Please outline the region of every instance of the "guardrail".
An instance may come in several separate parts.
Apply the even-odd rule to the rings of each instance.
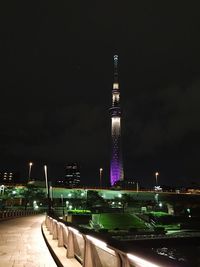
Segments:
[[[45,224],[49,232],[52,237],[52,239],[57,240],[57,247],[66,247],[66,258],[76,258],[80,262],[83,267],[93,266],[98,267],[161,267],[161,265],[156,264],[137,256],[137,255],[126,253],[109,245],[105,242],[90,235],[81,232],[73,227],[65,225],[65,224],[47,215],[45,220]]]
[[[26,216],[31,215],[38,214],[38,211],[30,210],[4,210],[0,211],[0,220],[1,220],[9,218],[14,218],[22,216]]]

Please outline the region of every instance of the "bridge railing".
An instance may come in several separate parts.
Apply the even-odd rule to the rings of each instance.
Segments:
[[[0,220],[2,220],[8,218],[14,218],[22,216],[26,216],[31,215],[38,214],[38,211],[30,210],[1,210],[0,213]]]
[[[45,220],[45,224],[49,232],[52,236],[52,239],[58,240],[58,247],[66,247],[66,258],[76,258],[80,262],[83,267],[93,266],[98,267],[161,267],[161,265],[156,264],[149,261],[141,258],[136,255],[130,254],[115,248],[109,245],[105,242],[89,234],[82,233],[77,229],[71,226],[67,226],[63,223],[47,215]]]

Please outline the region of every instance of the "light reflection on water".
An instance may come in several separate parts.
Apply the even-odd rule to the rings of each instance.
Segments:
[[[200,265],[200,247],[192,246],[192,244],[188,244],[188,246],[186,247],[174,247],[170,248],[166,247],[158,248],[153,248],[152,251],[161,256],[166,257],[176,262],[183,263],[185,267],[186,266],[195,267],[199,267]]]
[[[177,252],[177,249],[173,248],[169,248],[163,247],[164,248],[160,248],[156,249],[156,253],[162,256],[165,256],[171,259],[178,261],[186,261],[186,257],[185,257],[182,255],[181,254],[178,250]]]

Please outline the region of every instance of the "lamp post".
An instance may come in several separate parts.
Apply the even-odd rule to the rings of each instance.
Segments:
[[[62,211],[63,219],[64,217],[64,207],[63,194],[61,194],[61,199]]]
[[[53,188],[54,187],[50,186],[50,198],[53,203]]]
[[[100,189],[102,186],[102,176],[103,168],[100,168],[99,170],[99,174],[100,182],[99,180],[100,184]]]
[[[50,195],[49,185],[47,173],[47,165],[44,165],[44,170],[45,178],[46,186],[46,190],[48,205],[48,213],[50,213],[51,212],[51,208]]]
[[[136,185],[136,190],[138,194],[139,188],[139,182],[137,182]]]
[[[158,184],[158,177],[159,173],[157,172],[156,171],[155,175],[156,187]]]
[[[29,162],[29,170],[28,177],[28,181],[30,181],[31,175],[31,171],[33,163],[31,162]]]

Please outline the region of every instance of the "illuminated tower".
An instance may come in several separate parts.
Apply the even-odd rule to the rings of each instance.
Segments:
[[[120,94],[118,78],[118,55],[114,55],[114,79],[112,93],[112,107],[110,108],[111,122],[111,154],[110,175],[110,179],[111,185],[114,185],[116,181],[122,180],[124,179],[123,170],[122,156],[121,141],[121,117],[120,98]]]

